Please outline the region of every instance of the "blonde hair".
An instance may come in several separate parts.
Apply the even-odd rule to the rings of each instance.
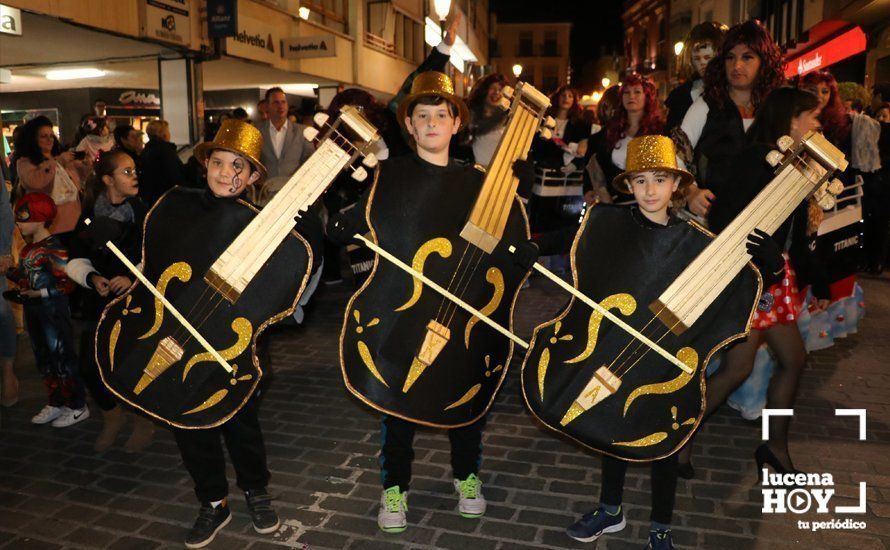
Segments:
[[[145,129],[146,134],[148,135],[150,139],[162,139],[165,131],[169,129],[169,123],[165,120],[154,120],[149,122]]]

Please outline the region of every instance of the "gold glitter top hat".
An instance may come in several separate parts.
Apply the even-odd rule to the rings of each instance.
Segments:
[[[680,177],[679,190],[695,181],[692,174],[678,167],[675,147],[673,142],[669,137],[658,135],[649,135],[632,138],[627,147],[626,169],[613,180],[612,184],[619,191],[630,194],[632,191],[628,179],[635,173],[646,171],[663,171],[672,173]]]
[[[464,101],[454,94],[454,87],[451,79],[446,74],[435,71],[428,71],[417,74],[413,81],[410,94],[402,100],[398,107],[397,115],[399,124],[405,129],[405,119],[408,115],[408,108],[418,99],[424,97],[439,96],[450,102],[457,107],[459,117],[461,122],[460,129],[464,128],[469,121],[469,111]]]
[[[234,119],[228,119],[223,122],[212,142],[203,142],[196,147],[194,153],[197,160],[203,165],[211,152],[217,149],[228,151],[245,157],[260,174],[260,181],[266,178],[266,170],[260,160],[263,143],[263,138],[259,129],[249,123]]]

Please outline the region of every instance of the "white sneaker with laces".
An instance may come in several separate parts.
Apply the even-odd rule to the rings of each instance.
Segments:
[[[474,474],[470,474],[466,480],[462,480],[454,479],[454,485],[459,495],[459,511],[461,516],[467,518],[478,518],[485,514],[487,504],[481,490],[482,484],[481,480]]]
[[[52,422],[51,426],[58,428],[67,427],[73,425],[89,418],[90,413],[88,408],[85,404],[81,409],[71,409],[65,406],[62,414]]]
[[[384,490],[381,496],[381,505],[378,514],[378,525],[381,530],[387,533],[400,533],[406,530],[407,526],[407,520],[406,516],[407,506],[407,492],[402,493],[397,485]]]
[[[40,425],[48,423],[55,420],[63,413],[64,407],[57,407],[49,405],[46,405],[31,419],[32,423]]]

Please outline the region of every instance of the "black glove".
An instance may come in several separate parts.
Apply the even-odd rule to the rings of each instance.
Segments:
[[[785,261],[780,248],[774,239],[767,233],[756,228],[748,237],[746,245],[747,251],[752,257],[754,263],[760,271],[763,279],[764,286],[768,287],[778,282],[783,278]]]
[[[341,213],[334,216],[330,219],[327,228],[327,237],[330,241],[339,246],[344,247],[350,244],[361,244],[361,242],[353,236],[360,232],[360,223],[350,216]]]
[[[514,264],[520,267],[523,271],[527,271],[531,270],[539,256],[539,249],[536,243],[530,240],[528,240],[515,246],[513,257]]]
[[[516,159],[512,166],[514,175],[519,179],[519,184],[517,190],[517,194],[522,198],[527,200],[530,196],[535,180],[535,166],[533,162],[529,160]]]

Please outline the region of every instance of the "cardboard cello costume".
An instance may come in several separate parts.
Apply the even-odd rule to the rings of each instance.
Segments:
[[[698,426],[704,410],[705,369],[714,352],[747,334],[762,285],[744,244],[755,227],[771,234],[812,192],[827,205],[838,184],[826,182],[836,168],[847,165],[842,154],[818,134],[810,133],[791,151],[792,138],[780,139],[781,153],[774,151],[767,160],[777,167],[777,176],[725,231],[716,237],[694,222],[679,223],[655,231],[636,221],[629,209],[599,205],[588,211],[574,239],[571,252],[574,285],[554,279],[574,297],[556,318],[537,327],[522,368],[522,389],[528,407],[543,423],[597,451],[629,461],[655,460],[676,452]],[[665,170],[686,174],[677,168],[670,139],[660,135],[635,139],[628,151],[627,171]]]
[[[486,413],[505,376],[515,342],[526,345],[510,332],[513,307],[527,272],[513,262],[508,246],[528,241],[528,220],[516,193],[518,181],[513,172],[513,161],[525,157],[550,101],[533,87],[520,83],[514,91],[504,89],[513,98],[507,127],[487,173],[479,168],[451,163],[446,167],[435,167],[415,155],[384,161],[368,196],[364,214],[372,237],[362,241],[377,253],[371,276],[350,300],[345,314],[340,343],[340,356],[345,384],[356,397],[385,414],[429,426],[453,428],[472,424]],[[461,122],[466,124],[467,110],[462,101],[454,96],[451,80],[443,74],[429,70],[415,77],[410,95],[399,106],[399,122],[404,124],[408,107],[420,97],[439,96],[458,107]]]
[[[118,254],[139,281],[105,308],[96,331],[96,358],[103,382],[116,396],[152,416],[180,429],[217,427],[233,416],[248,401],[262,375],[255,351],[258,335],[274,322],[291,313],[305,287],[313,260],[308,243],[294,229],[297,217],[315,202],[337,175],[360,158],[370,165],[377,161],[365,153],[379,135],[355,108],[345,107],[336,121],[327,125],[327,115],[316,116],[316,123],[324,127],[315,152],[261,211],[239,199],[213,199],[207,190],[173,188],[156,203],[145,220],[142,273]],[[224,123],[214,141],[197,147],[195,156],[202,161],[211,150],[223,149],[246,157],[263,173],[259,159],[263,136],[250,124],[233,121]],[[304,132],[310,141],[320,135],[314,127]],[[367,175],[363,167],[353,168],[359,177]]]

